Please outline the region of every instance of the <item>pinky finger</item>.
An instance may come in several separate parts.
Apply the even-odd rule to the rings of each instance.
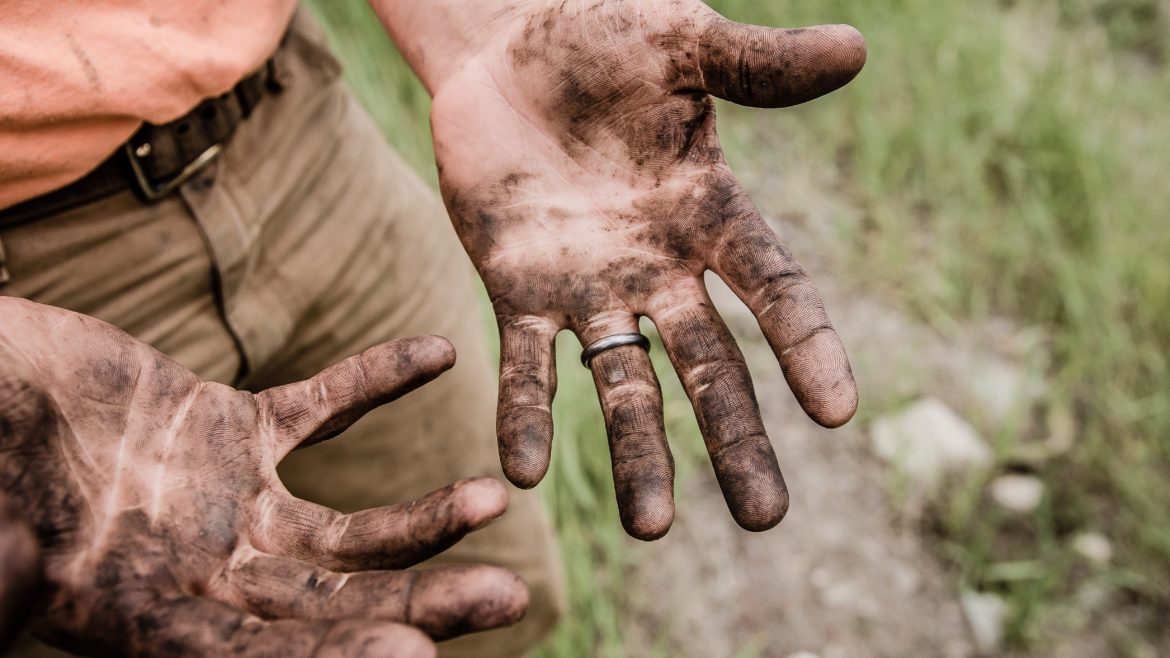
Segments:
[[[502,468],[508,479],[517,486],[525,489],[533,487],[542,479],[550,464],[553,430],[551,406],[556,387],[555,357],[554,346],[557,328],[546,320],[535,317],[499,318],[501,349],[497,431]]]

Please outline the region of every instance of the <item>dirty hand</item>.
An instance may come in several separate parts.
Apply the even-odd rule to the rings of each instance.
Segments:
[[[0,492],[0,655],[3,655],[10,642],[22,626],[28,612],[28,603],[41,577],[40,553],[32,529],[14,500]]]
[[[380,345],[330,368],[310,380],[252,394],[201,380],[177,363],[103,322],[56,308],[0,296],[0,491],[15,500],[33,526],[43,555],[45,576],[32,613],[34,632],[47,641],[84,654],[146,656],[433,656],[432,640],[516,622],[527,606],[527,589],[513,573],[488,566],[447,567],[421,571],[398,571],[441,551],[503,513],[508,499],[501,483],[485,479],[463,481],[411,503],[347,515],[292,497],[276,478],[275,466],[292,449],[337,435],[366,412],[433,379],[454,363],[453,349],[440,337],[419,337]],[[346,476],[322,470],[323,479]]]
[[[717,141],[713,96],[756,107],[782,107],[808,101],[848,83],[862,68],[867,52],[861,35],[847,25],[775,30],[729,22],[697,0],[608,0],[604,2],[515,2],[480,22],[478,47],[465,46],[458,64],[425,61],[417,68],[434,95],[432,122],[442,191],[456,229],[484,281],[498,318],[502,351],[497,431],[505,474],[520,487],[535,486],[548,468],[553,430],[550,409],[555,387],[554,334],[571,329],[584,345],[613,334],[638,331],[638,317],[652,319],[691,401],[728,506],[741,527],[760,531],[776,525],[788,509],[787,491],[763,425],[745,360],[703,286],[706,269],[720,276],[753,311],[799,403],[816,422],[832,428],[850,420],[858,399],[846,353],[807,274],[772,232],[729,169]],[[593,360],[592,369],[606,423],[623,526],[635,537],[651,539],[664,535],[673,520],[673,465],[664,434],[661,395],[649,358],[638,346],[607,350]]]

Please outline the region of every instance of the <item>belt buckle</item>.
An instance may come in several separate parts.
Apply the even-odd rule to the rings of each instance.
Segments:
[[[213,144],[190,162],[177,174],[161,184],[156,184],[145,174],[134,152],[131,142],[127,142],[124,146],[139,191],[148,202],[155,202],[169,195],[198,172],[213,161],[223,150],[222,144]]]

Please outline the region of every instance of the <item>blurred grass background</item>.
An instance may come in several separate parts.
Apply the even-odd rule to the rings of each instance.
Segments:
[[[1003,315],[1044,332],[1051,354],[1047,393],[1029,420],[993,436],[1003,464],[1026,463],[1046,481],[1048,494],[1040,508],[1026,520],[987,513],[970,491],[958,490],[938,503],[928,531],[939,555],[954,566],[959,582],[1005,594],[1013,612],[1009,639],[1018,650],[1039,647],[1056,634],[1076,632],[1089,623],[1077,600],[1087,581],[1108,590],[1119,603],[1109,640],[1120,653],[1140,653],[1170,614],[1170,226],[1170,120],[1170,5],[1162,0],[1050,0],[950,3],[931,0],[770,0],[713,0],[709,3],[731,19],[768,25],[850,22],[865,34],[871,52],[865,73],[830,102],[766,114],[722,106],[720,127],[732,166],[747,161],[759,121],[803,141],[801,151],[832,165],[862,220],[839,226],[844,278],[883,289],[930,325],[944,332],[972,320]],[[543,656],[622,656],[623,577],[630,546],[617,521],[603,427],[590,380],[581,368],[564,367],[555,410],[557,433],[553,470],[540,487],[560,532],[571,594],[571,611],[543,650]],[[435,179],[427,119],[429,101],[362,0],[312,0],[347,67],[347,78],[397,148],[433,183]],[[669,367],[658,363],[681,472],[703,462],[692,418]],[[1071,554],[1068,537],[1088,529],[1113,539],[1113,566],[1093,572]],[[1076,441],[1063,453],[1037,461],[1030,450],[1056,422],[1072,423]],[[571,338],[560,344],[560,363],[573,364],[579,348]]]

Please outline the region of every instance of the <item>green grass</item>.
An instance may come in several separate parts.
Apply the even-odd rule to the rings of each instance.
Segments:
[[[1076,598],[1088,585],[1106,590],[1126,616],[1108,627],[1119,650],[1136,652],[1170,610],[1170,233],[1164,222],[1170,203],[1170,125],[1165,108],[1170,95],[1170,18],[1159,0],[1040,0],[1030,3],[949,3],[932,0],[896,0],[882,4],[851,0],[722,0],[711,3],[731,18],[775,26],[847,21],[863,30],[870,47],[869,65],[857,81],[830,101],[768,114],[722,108],[721,129],[735,167],[768,166],[775,155],[753,149],[758,122],[792,140],[793,151],[834,167],[861,220],[840,225],[842,275],[882,290],[944,332],[973,319],[1002,315],[1044,332],[1051,355],[1050,390],[1040,406],[1011,428],[990,428],[1004,465],[1026,462],[1046,480],[1050,493],[1033,517],[1022,520],[989,513],[976,482],[938,503],[928,531],[963,585],[1003,592],[1012,604],[1011,639],[1019,647],[1040,646],[1087,623]],[[553,469],[541,488],[562,538],[572,611],[542,652],[544,656],[622,656],[622,575],[633,553],[618,524],[600,415],[586,372],[572,366],[577,347],[561,341],[561,386],[555,410],[557,434]],[[353,87],[399,150],[433,182],[434,172],[426,117],[429,102],[361,0],[315,1],[312,6],[327,20]],[[669,367],[660,366],[683,468],[701,451]],[[1113,567],[1092,571],[1072,554],[1068,539],[1080,530],[1099,530],[1112,538],[1116,554]],[[1077,432],[1071,451],[1039,462],[1031,457],[1050,429],[1049,419],[1071,419]]]

